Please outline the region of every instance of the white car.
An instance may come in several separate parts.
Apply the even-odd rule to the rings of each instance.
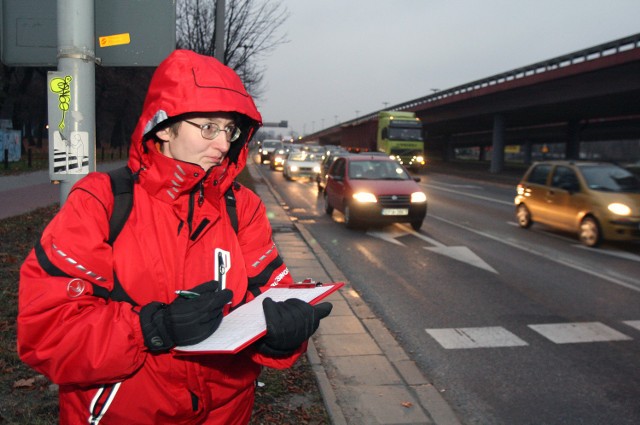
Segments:
[[[320,172],[320,160],[313,155],[306,152],[303,151],[299,152],[293,152],[288,155],[283,164],[283,176],[288,180],[299,177],[306,177],[314,180],[315,181]]]
[[[261,144],[259,150],[260,158],[260,162],[263,163],[267,160],[272,161],[273,155],[276,151],[280,149],[284,149],[284,144],[280,140],[266,139]]]

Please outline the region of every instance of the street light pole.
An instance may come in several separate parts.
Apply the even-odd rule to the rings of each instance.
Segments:
[[[225,0],[216,0],[215,23],[215,34],[214,57],[224,64],[225,63],[224,58],[225,42],[224,38],[225,32]]]
[[[79,0],[57,0],[58,38],[57,54],[58,62],[58,72],[67,78],[69,93],[69,109],[65,115],[65,130],[61,137],[64,141],[67,154],[67,167],[66,174],[60,180],[60,205],[64,204],[73,185],[88,173],[96,170],[95,157],[95,78],[94,5],[93,1]],[[69,167],[69,161],[70,153],[74,153],[79,167],[73,173]],[[88,172],[84,165],[84,158],[88,158]]]

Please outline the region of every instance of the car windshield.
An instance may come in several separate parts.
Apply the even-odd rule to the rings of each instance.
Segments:
[[[612,192],[640,193],[640,182],[637,177],[628,171],[620,167],[613,165],[583,166],[580,168],[589,188],[593,190]]]
[[[352,161],[349,166],[349,178],[357,180],[407,180],[411,178],[409,174],[405,171],[403,167],[393,161],[375,161]]]
[[[312,161],[312,159],[308,153],[306,152],[294,152],[289,154],[288,160],[291,161],[295,162]]]
[[[389,129],[389,139],[394,140],[407,140],[420,141],[422,140],[421,135],[421,128],[391,127]]]

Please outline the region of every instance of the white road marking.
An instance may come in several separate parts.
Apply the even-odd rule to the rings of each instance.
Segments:
[[[585,322],[581,323],[568,323],[528,325],[528,327],[537,332],[546,338],[557,344],[595,342],[614,341],[631,340],[631,338],[599,322]]]
[[[622,321],[627,325],[635,328],[638,330],[640,330],[640,320],[632,320],[630,321]]]
[[[471,265],[493,273],[498,274],[498,272],[487,263],[465,246],[456,246],[448,247],[425,247],[423,248],[438,254],[443,255],[456,260],[464,262]]]
[[[460,349],[483,348],[509,347],[524,346],[529,344],[512,333],[501,327],[477,327],[473,328],[456,328],[434,329],[424,329],[430,335],[445,349]]]
[[[527,346],[530,344],[501,326],[489,327],[447,328],[424,329],[432,337],[445,349],[465,349]],[[572,322],[568,323],[544,324],[533,324],[527,326],[552,342],[556,344],[587,343],[615,341],[626,341],[634,339],[600,322]],[[621,322],[640,331],[640,319]]]
[[[496,274],[499,273],[466,246],[447,246],[438,241],[412,229],[408,226],[403,224],[398,224],[395,226],[390,226],[384,230],[380,231],[367,231],[368,235],[372,236],[397,245],[404,246],[406,245],[396,239],[397,238],[410,234],[434,246],[423,248],[438,254],[447,256],[451,258]],[[404,231],[398,231],[398,229],[404,229]]]
[[[402,246],[407,246],[395,238],[405,236],[408,232],[387,231],[366,231],[367,234],[391,243]]]
[[[408,233],[435,246],[433,247],[423,247],[426,249],[439,254],[447,256],[456,260],[464,262],[471,265],[496,274],[499,273],[466,246],[447,246],[434,239],[414,230],[408,226],[400,223],[399,226],[405,229]]]
[[[640,292],[640,288],[638,286],[593,270],[587,269],[584,264],[574,264],[565,258],[561,259],[545,253],[538,251],[532,247],[518,243],[486,233],[464,225],[459,224],[447,219],[433,215],[429,215],[430,218],[444,222],[451,225],[485,237],[493,240],[529,253],[529,254],[538,256],[576,270],[583,272],[637,292]]]
[[[640,256],[627,252],[615,250],[605,249],[607,250],[601,249],[596,249],[590,248],[584,245],[577,244],[573,246],[580,249],[588,250],[591,252],[595,252],[599,254],[607,255],[624,259],[633,261],[640,262]]]
[[[460,192],[459,190],[455,189],[449,189],[439,186],[431,184],[424,184],[429,188],[433,188],[435,189],[453,193],[459,195],[465,196],[482,200],[496,203],[505,205],[514,206],[513,201],[509,202],[487,197],[474,194]],[[515,194],[514,197],[515,199]]]

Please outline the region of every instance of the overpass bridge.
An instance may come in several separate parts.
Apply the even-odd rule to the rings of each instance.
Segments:
[[[480,159],[484,159],[483,152],[491,152],[491,172],[500,172],[503,166],[505,146],[518,146],[525,162],[530,162],[534,146],[564,143],[564,156],[569,159],[578,159],[580,151],[580,143],[584,141],[603,141],[614,143],[624,140],[640,140],[640,33],[475,81],[395,105],[384,109],[389,110],[414,111],[424,124],[425,148],[429,155],[449,159],[456,148],[479,147]],[[374,124],[379,110],[369,114],[322,130],[306,136],[302,140],[319,140],[321,144],[339,144],[351,137],[358,137]]]

